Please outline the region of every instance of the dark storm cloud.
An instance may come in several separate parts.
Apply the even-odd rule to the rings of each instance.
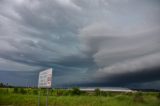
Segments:
[[[34,72],[22,71],[4,70],[2,71],[1,69],[0,76],[0,80],[4,82],[2,83],[9,83],[9,85],[18,86],[37,86],[38,78],[38,72]],[[5,77],[3,76],[7,76],[7,78]]]
[[[63,1],[55,0],[40,1],[36,0],[32,1],[17,0],[13,1],[5,0],[7,1],[1,1],[0,9],[0,19],[1,19],[0,23],[1,27],[0,30],[1,34],[0,39],[1,40],[0,47],[1,68],[1,70],[23,71],[37,71],[42,70],[49,67],[54,67],[55,77],[62,76],[66,78],[69,73],[73,74],[76,73],[81,73],[80,66],[86,66],[86,63],[91,64],[89,58],[82,54],[79,49],[79,42],[77,39],[76,35],[78,32],[78,28],[82,26],[78,21],[79,14],[81,9],[69,0],[64,2]],[[82,71],[87,69],[81,68]],[[74,63],[73,60],[78,60]],[[19,78],[22,79],[22,77]]]
[[[4,80],[4,76],[10,76],[9,73],[17,73],[18,76],[27,76],[23,78],[18,77],[24,81],[28,78],[34,80],[35,80],[39,71],[49,67],[53,67],[55,72],[54,80],[55,86],[70,85],[74,83],[80,83],[80,85],[100,85],[105,86],[109,85],[118,86],[122,85],[131,86],[129,85],[145,86],[151,82],[156,81],[155,86],[159,83],[159,71],[158,71],[160,63],[160,25],[159,21],[160,3],[158,0],[120,0],[122,1],[116,0],[44,0],[46,1],[38,0],[1,0],[0,3],[0,71],[1,75],[0,80]],[[13,74],[12,79],[14,79],[17,75]],[[34,73],[31,76],[27,73]],[[20,85],[23,84],[19,82]]]
[[[89,86],[94,87],[113,86],[127,87],[132,88],[147,88],[156,89],[154,88],[160,89],[159,83],[159,79],[160,73],[159,71],[160,67],[156,67],[154,68],[145,69],[141,70],[138,70],[138,72],[126,73],[124,74],[112,75],[105,77],[104,76],[98,79],[94,82],[80,83],[76,85],[80,86],[84,86],[86,87]]]
[[[49,0],[45,2],[39,1],[25,1],[19,0],[14,2],[13,3],[8,1],[4,2],[4,4],[8,5],[8,11],[15,15],[11,16],[10,16],[8,12],[4,12],[6,8],[3,8],[2,13],[2,28],[6,29],[2,31],[1,30],[2,34],[1,40],[3,41],[2,44],[7,46],[9,50],[5,49],[1,52],[3,58],[7,58],[16,61],[31,63],[40,63],[37,61],[47,62],[51,62],[60,61],[60,58],[69,56],[73,54],[74,55],[76,54],[78,46],[76,42],[76,39],[74,31],[75,26],[71,27],[73,25],[66,25],[71,23],[72,22],[68,20],[72,17],[71,15],[64,14],[61,12],[65,12],[67,8],[73,12],[75,12],[74,8],[69,7],[65,8],[61,7],[60,3],[58,6],[58,1],[51,1]],[[17,19],[15,23],[13,19],[13,18]],[[72,51],[68,51],[68,48],[72,49],[70,50]],[[65,15],[64,20],[62,15]],[[19,21],[16,17],[15,16],[19,17]],[[27,60],[31,60],[31,62],[29,61],[25,61]],[[5,18],[6,20],[8,22],[5,22]],[[55,20],[55,22],[51,22]],[[3,34],[3,32],[5,33],[7,34]],[[9,9],[11,8],[12,10]],[[11,31],[6,31],[9,30]]]

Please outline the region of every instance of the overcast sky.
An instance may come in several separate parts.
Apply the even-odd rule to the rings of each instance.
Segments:
[[[0,81],[14,85],[24,86],[28,84],[33,85],[37,85],[38,72],[51,67],[54,69],[53,74],[53,86],[58,87],[63,86],[100,86],[105,87],[109,86],[143,88],[156,88],[160,89],[160,0],[0,0]]]

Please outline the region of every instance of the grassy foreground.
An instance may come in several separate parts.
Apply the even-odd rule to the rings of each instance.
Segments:
[[[82,95],[72,96],[74,95],[66,96],[60,96],[50,95],[49,98],[49,106],[160,106],[160,99],[158,95],[160,94],[156,93],[119,93],[115,93],[110,95],[104,96],[86,95]],[[0,92],[0,106],[37,106],[38,96],[33,94],[28,94],[10,93],[5,93],[1,91]],[[41,101],[40,106],[45,106],[46,96],[41,96]]]

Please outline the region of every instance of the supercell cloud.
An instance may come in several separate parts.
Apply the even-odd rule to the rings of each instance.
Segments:
[[[0,3],[0,81],[12,84],[24,86],[26,82],[30,82],[31,85],[36,85],[38,73],[39,71],[50,67],[54,68],[54,77],[53,82],[55,87],[62,86],[117,86],[126,87],[149,88],[160,88],[160,31],[160,4],[159,0],[102,0],[23,0],[1,0]]]

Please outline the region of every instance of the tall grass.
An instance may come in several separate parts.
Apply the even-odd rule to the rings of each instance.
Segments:
[[[57,95],[56,92],[61,92],[63,91],[67,93],[68,92],[72,92],[69,90],[70,91],[62,90],[50,90],[49,101],[49,106],[160,106],[160,104],[159,93],[138,93],[140,92],[132,93],[116,93],[108,92],[110,93],[106,92],[108,95],[102,95],[96,96],[95,94],[91,95],[86,94],[88,93],[77,95],[70,95],[70,93],[65,95]],[[38,96],[36,90],[37,89],[23,89],[27,92],[26,93],[21,93],[21,91],[23,92],[23,90],[18,89],[18,92],[16,93],[15,94],[14,89],[0,89],[0,106],[3,105],[8,106],[6,105],[21,106],[37,106]],[[41,106],[45,106],[45,102],[46,98],[45,94],[45,90],[42,90],[40,100],[41,98],[41,103],[40,101]],[[142,99],[143,100],[138,100],[138,99]],[[101,93],[103,93],[102,91]]]

